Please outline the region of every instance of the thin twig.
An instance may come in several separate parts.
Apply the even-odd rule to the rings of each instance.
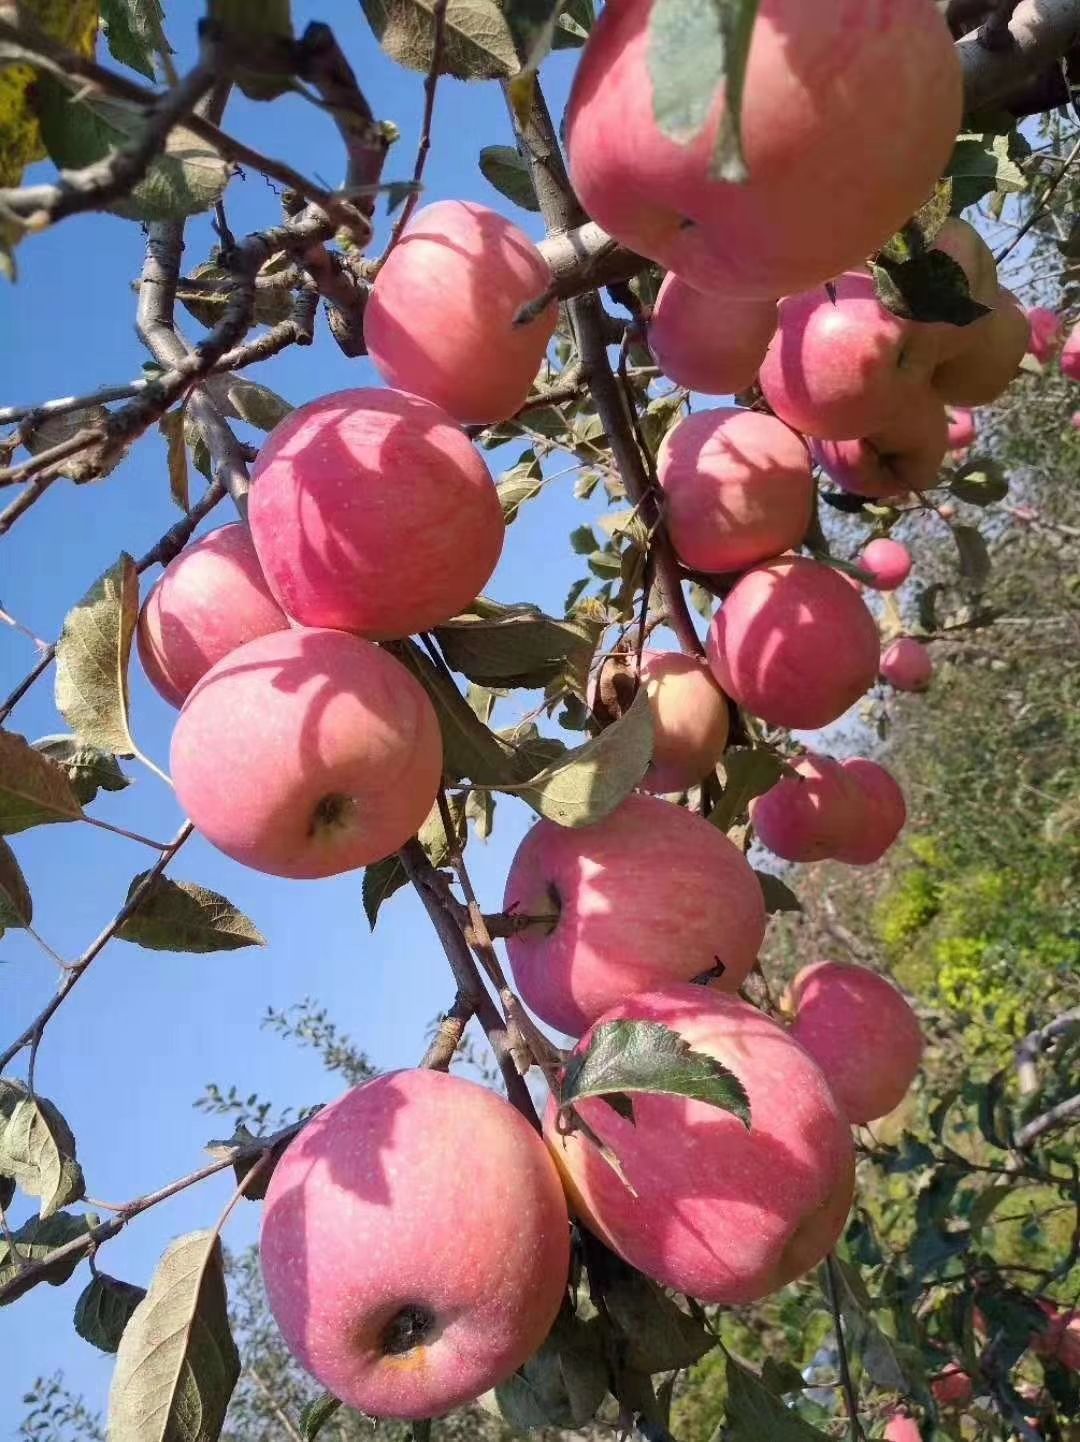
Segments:
[[[850,1442],[864,1442],[865,1435],[859,1417],[858,1398],[851,1374],[840,1308],[837,1272],[834,1254],[830,1251],[826,1257],[827,1288],[839,1358],[841,1381],[848,1410]]]
[[[997,265],[1001,265],[1020,242],[1045,215],[1049,208],[1049,202],[1065,176],[1069,172],[1080,153],[1080,139],[1078,139],[1057,174],[1050,180],[1037,205],[1009,242],[994,258]]]
[[[1023,1150],[1030,1147],[1049,1132],[1058,1128],[1080,1122],[1080,1094],[1076,1094],[1053,1107],[1024,1126],[1016,1134],[1016,1148]]]

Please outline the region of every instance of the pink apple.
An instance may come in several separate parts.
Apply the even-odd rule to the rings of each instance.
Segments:
[[[432,628],[465,609],[481,591],[499,559],[505,530],[497,490],[478,452],[445,412],[424,399],[390,390],[364,389],[334,393],[291,412],[268,437],[254,466],[249,515],[255,546],[271,589],[284,610],[301,624],[352,631],[369,639],[397,638]]]
[[[903,1413],[897,1412],[892,1415],[887,1423],[883,1436],[886,1442],[922,1442],[922,1435],[916,1421],[910,1416]]]
[[[926,690],[930,684],[933,672],[933,663],[929,652],[923,643],[911,637],[899,637],[882,652],[880,667],[880,676],[897,690],[918,692]]]
[[[775,300],[740,300],[733,297],[699,291],[670,271],[661,285],[648,327],[648,343],[658,366],[673,382],[694,391],[715,395],[737,394],[752,384],[778,324]]]
[[[591,1132],[617,1156],[621,1171],[615,1169],[583,1130],[562,1134],[552,1101],[545,1116],[545,1133],[575,1209],[587,1225],[626,1260],[663,1285],[707,1302],[737,1305],[758,1301],[813,1268],[835,1243],[844,1226],[853,1191],[853,1150],[849,1129],[817,1065],[776,1023],[745,1003],[705,987],[679,984],[624,999],[596,1023],[624,1020],[656,1021],[677,1032],[693,1049],[717,1060],[739,1077],[750,1099],[751,1125],[748,1131],[737,1117],[704,1103],[668,1096],[635,1094],[633,1123],[596,1098],[580,1103],[580,1113]]]
[[[1012,293],[1001,286],[996,305],[992,311],[961,331],[962,342],[954,353],[943,359],[933,372],[932,385],[939,397],[950,405],[970,407],[992,403],[1005,391],[1016,375],[1028,346],[1029,334],[1029,319]]]
[[[238,522],[212,531],[180,553],[167,567],[142,606],[137,632],[137,649],[144,671],[156,691],[172,706],[180,707],[193,687],[213,664],[245,642],[288,626],[288,621],[270,593],[247,528]]]
[[[811,560],[790,555],[753,568],[740,579],[714,617],[708,639],[709,662],[723,690],[754,715],[775,726],[816,729],[838,718],[873,684],[878,668],[879,644],[876,626],[860,595],[837,571]]]
[[[760,884],[741,851],[715,826],[669,801],[641,794],[631,796],[602,822],[572,830],[542,819],[527,833],[514,858],[506,884],[504,910],[524,916],[548,917],[550,921],[516,933],[506,941],[514,976],[522,997],[541,1019],[568,1035],[579,1036],[599,1014],[630,993],[718,971],[721,989],[736,991],[754,964],[764,935],[766,918]]]
[[[488,207],[470,202],[442,200],[416,212],[377,276],[364,312],[364,335],[368,353],[388,385],[427,398],[462,423],[504,420],[523,406],[558,321],[556,301],[525,325],[514,324],[520,308],[544,294],[552,282],[551,272],[535,245],[523,231]]]
[[[859,567],[873,576],[873,586],[877,591],[886,592],[898,589],[910,575],[912,567],[912,558],[906,546],[889,538],[879,538],[872,541],[865,547],[858,560]]]
[[[669,431],[659,450],[658,467],[668,534],[680,559],[691,569],[709,573],[731,572],[776,556],[802,542],[810,522],[814,493],[810,459],[804,440],[775,417],[748,410],[721,408],[692,413]]]
[[[880,430],[863,439],[838,441],[816,440],[810,444],[814,458],[834,483],[847,492],[869,498],[886,499],[912,492],[921,492],[935,485],[948,445],[948,429],[944,408],[931,389],[920,387],[911,392],[893,418]]]
[[[958,408],[946,412],[948,424],[948,446],[950,451],[965,450],[975,442],[977,434],[974,412],[970,409]]]
[[[1080,430],[1080,409],[1071,415],[1070,420],[1070,425],[1075,429]]]
[[[641,677],[648,694],[653,723],[654,742],[652,759],[642,784],[644,789],[661,795],[686,790],[714,770],[726,748],[729,730],[729,706],[703,658],[682,653],[648,650],[643,654]]]
[[[1080,380],[1080,322],[1072,327],[1064,344],[1060,359],[1060,367],[1063,374],[1072,380]]]
[[[760,842],[776,855],[788,861],[806,862],[835,857],[838,848],[858,829],[863,817],[863,795],[839,763],[828,757],[810,753],[793,765],[798,777],[784,777],[750,804],[750,817]]]
[[[494,1092],[464,1079],[429,1069],[385,1074],[348,1092],[315,1116],[285,1151],[271,1178],[263,1214],[260,1253],[269,1304],[288,1348],[304,1368],[345,1404],[375,1417],[413,1419],[441,1415],[503,1382],[540,1347],[553,1323],[566,1290],[569,1255],[569,1219],[559,1177],[540,1138],[517,1112]]]
[[[899,990],[879,974],[863,966],[820,961],[798,972],[788,994],[788,1006],[795,1012],[790,1035],[804,1047],[821,1068],[845,1116],[855,1124],[869,1123],[893,1110],[905,1097],[919,1069],[923,1046],[922,1030],[916,1015]]]
[[[971,1378],[959,1365],[951,1363],[932,1381],[931,1390],[938,1405],[944,1408],[958,1408],[968,1405],[973,1395],[973,1386]]]
[[[1080,1372],[1080,1312],[1074,1311],[1064,1313],[1053,1303],[1045,1299],[1038,1299],[1038,1305],[1049,1319],[1046,1328],[1033,1334],[1029,1344],[1032,1351],[1038,1356],[1055,1360],[1067,1369]]]
[[[351,870],[389,855],[413,835],[433,806],[442,771],[442,746],[438,720],[425,691],[399,661],[372,644],[342,632],[297,628],[259,638],[232,652],[207,672],[188,697],[172,735],[171,765],[178,801],[201,833],[225,854],[255,869],[283,877],[316,878]]]
[[[620,0],[602,10],[577,68],[567,115],[567,138],[573,187],[590,215],[620,241],[677,273],[690,284],[746,297],[770,298],[807,288],[859,263],[888,239],[925,201],[952,150],[961,115],[961,78],[951,38],[933,0],[814,0],[762,0],[753,33],[741,108],[741,134],[749,181],[742,186],[716,179],[718,136],[726,117],[721,95],[698,135],[684,95],[679,138],[660,130],[656,106],[673,99],[654,89],[653,55],[660,54],[659,71],[678,83],[661,54],[678,37],[659,20],[649,0]]]
[[[834,853],[835,859],[854,865],[868,865],[876,863],[896,841],[907,820],[907,809],[903,792],[891,774],[881,764],[865,758],[853,757],[839,763],[849,782],[853,783],[861,795],[863,804],[858,824],[853,832],[841,839]]]
[[[1062,324],[1058,315],[1053,311],[1043,307],[1033,307],[1028,309],[1027,314],[1030,330],[1029,352],[1039,361],[1045,363],[1052,359],[1061,340]]]

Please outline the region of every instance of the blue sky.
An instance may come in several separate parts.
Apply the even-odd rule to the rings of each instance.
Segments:
[[[284,1107],[328,1099],[337,1089],[314,1058],[259,1028],[268,1005],[281,1009],[309,994],[319,1000],[380,1066],[412,1065],[423,1051],[425,1026],[452,998],[450,974],[419,905],[408,892],[391,900],[373,937],[360,910],[360,873],[317,883],[290,883],[245,871],[197,839],[182,852],[171,874],[222,891],[258,923],[269,947],[207,956],[172,956],[114,942],[91,968],[49,1028],[38,1058],[37,1088],[60,1106],[74,1129],[91,1196],[120,1203],[201,1165],[206,1140],[228,1133],[229,1123],[192,1109],[207,1081],[257,1092]],[[78,217],[20,247],[18,285],[0,288],[0,396],[5,404],[33,402],[134,378],[145,356],[134,333],[132,281],[142,260],[139,227],[112,218]],[[138,556],[178,517],[169,497],[162,445],[154,433],[104,483],[78,488],[62,481],[0,544],[0,603],[40,637],[55,639],[67,609],[124,548]],[[34,893],[37,928],[61,955],[77,956],[121,903],[131,877],[148,865],[146,849],[84,826],[56,826],[17,836],[14,845]],[[103,1407],[112,1363],[74,1335],[70,1314],[87,1275],[84,1267],[64,1288],[41,1287],[0,1313],[0,1432],[10,1433],[21,1416],[20,1397],[36,1377],[60,1367],[94,1407]],[[585,518],[568,474],[527,507],[512,528],[491,593],[503,600],[528,599],[560,612],[569,583],[582,571],[564,537]],[[428,198],[465,197],[507,207],[480,176],[475,160],[483,144],[512,142],[498,87],[441,81],[427,178]],[[379,116],[397,122],[403,135],[385,174],[404,179],[411,171],[422,104],[422,77],[401,72],[380,53],[356,4],[323,6],[293,0],[296,25],[330,19]],[[226,128],[331,185],[340,181],[341,151],[331,124],[311,106],[289,97],[261,107],[237,98],[227,115]],[[144,1285],[170,1238],[215,1219],[231,1187],[231,1176],[191,1191],[140,1218],[101,1253],[101,1269]],[[321,324],[317,344],[250,372],[295,403],[375,379],[368,361],[343,358]],[[24,935],[9,931],[0,941],[0,1043],[17,1034],[49,996],[55,967]],[[133,787],[119,797],[99,796],[94,813],[166,840],[181,819],[170,793],[156,777],[132,762]],[[531,818],[505,798],[499,802],[497,840],[471,848],[474,876],[486,905],[497,909],[509,856]],[[134,730],[142,750],[165,765],[173,714],[132,667]],[[251,175],[229,188],[229,217],[238,233],[277,221],[277,197],[260,176]],[[32,738],[65,729],[52,706],[50,680],[42,680],[8,723]],[[6,694],[35,660],[26,638],[3,626],[0,630],[0,695]],[[191,0],[169,0],[169,33],[185,61],[202,6]],[[544,81],[556,117],[562,114],[573,59],[565,54],[550,61]],[[244,1205],[227,1235],[234,1246],[255,1236],[258,1208]],[[189,227],[188,264],[204,259],[212,237],[204,221]],[[18,1199],[10,1217],[17,1226],[32,1209]],[[517,212],[514,219],[536,232],[536,218]],[[495,470],[512,464],[513,453],[496,458]],[[222,507],[212,524],[233,519]]]

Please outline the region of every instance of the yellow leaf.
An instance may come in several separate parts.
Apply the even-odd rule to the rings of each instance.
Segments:
[[[32,66],[16,63],[0,67],[0,186],[13,187],[20,184],[25,166],[46,156],[37,121],[30,102],[30,92],[36,73]],[[0,0],[0,18],[15,24],[21,19],[33,22],[44,34],[83,56],[93,54],[99,25],[99,0],[4,0]]]

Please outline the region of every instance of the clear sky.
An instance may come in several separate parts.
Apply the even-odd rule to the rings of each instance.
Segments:
[[[389,902],[373,937],[360,908],[360,873],[316,883],[286,882],[246,871],[196,839],[181,854],[171,874],[222,891],[257,922],[269,947],[207,956],[172,956],[114,942],[92,967],[49,1027],[38,1058],[37,1088],[59,1105],[74,1129],[90,1195],[120,1203],[198,1167],[205,1142],[232,1129],[191,1106],[208,1081],[256,1092],[283,1107],[329,1099],[336,1089],[313,1057],[259,1028],[268,1005],[281,1009],[309,994],[319,1000],[380,1066],[412,1065],[422,1053],[426,1025],[452,998],[450,973],[418,902],[405,891]],[[20,247],[18,285],[0,284],[0,396],[5,404],[34,402],[133,379],[145,358],[135,334],[132,283],[141,263],[142,235],[131,222],[77,217]],[[161,443],[154,433],[104,483],[78,488],[63,480],[0,544],[0,603],[42,638],[56,638],[65,612],[124,548],[138,556],[174,521]],[[133,875],[148,865],[146,849],[84,826],[55,826],[21,834],[14,843],[34,896],[37,928],[61,955],[75,957],[118,909]],[[70,1313],[87,1276],[85,1267],[64,1288],[41,1287],[0,1313],[0,1432],[9,1436],[22,1413],[20,1399],[33,1380],[60,1367],[94,1407],[103,1407],[112,1363],[74,1335]],[[526,508],[511,530],[491,593],[502,600],[532,600],[560,613],[568,585],[582,571],[565,535],[586,517],[567,475]],[[498,85],[441,81],[427,177],[428,198],[467,197],[509,208],[481,177],[475,163],[483,144],[512,142]],[[380,54],[356,4],[292,2],[298,29],[313,18],[331,21],[377,113],[401,126],[402,140],[386,166],[389,179],[411,173],[422,101],[422,78],[401,71]],[[317,109],[292,97],[258,107],[237,97],[226,118],[226,128],[330,185],[341,179],[342,152],[332,125]],[[144,1215],[101,1252],[101,1269],[143,1285],[171,1237],[214,1221],[232,1185],[230,1173]],[[368,361],[344,359],[321,324],[317,343],[250,372],[296,403],[375,379]],[[0,1045],[18,1033],[47,998],[56,980],[53,964],[23,934],[10,930],[0,941]],[[180,814],[165,785],[132,762],[133,787],[118,797],[99,796],[94,813],[165,840],[177,829]],[[471,849],[474,878],[489,909],[497,909],[509,856],[531,817],[517,802],[499,800],[496,841]],[[165,765],[173,715],[132,667],[134,731],[143,750]],[[237,233],[277,222],[278,198],[262,177],[253,174],[229,187],[229,217]],[[44,679],[13,714],[9,726],[34,738],[66,729],[52,707],[51,682]],[[6,694],[35,660],[29,641],[0,627],[0,695]],[[181,63],[190,58],[199,3],[168,0],[169,26]],[[550,61],[544,81],[556,117],[562,113],[573,60],[565,54]],[[239,1245],[255,1235],[258,1208],[246,1203],[230,1226],[227,1241]],[[204,259],[212,237],[201,219],[189,226],[188,264]],[[16,1226],[32,1211],[20,1197],[10,1217]],[[536,218],[516,211],[514,219],[535,230]],[[233,519],[222,506],[211,524]]]

